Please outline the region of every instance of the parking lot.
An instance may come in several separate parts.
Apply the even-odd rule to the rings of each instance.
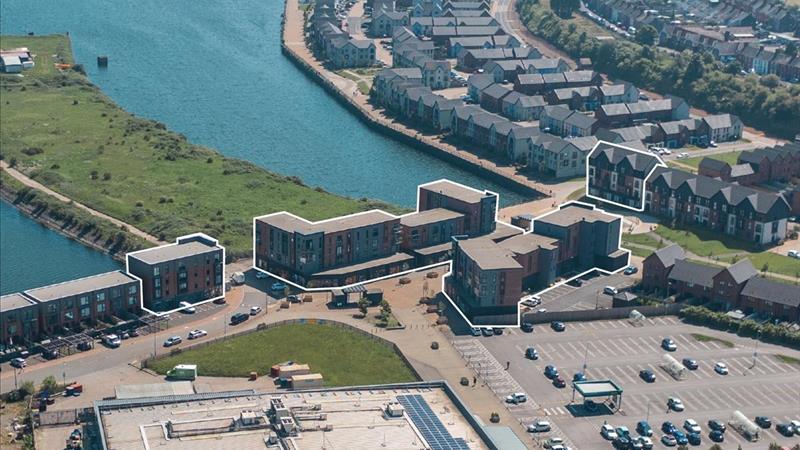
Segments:
[[[702,446],[706,448],[711,445],[706,424],[711,418],[728,422],[733,411],[739,410],[752,419],[759,414],[769,416],[775,424],[800,419],[800,366],[784,362],[776,357],[778,353],[800,358],[800,352],[760,343],[754,359],[755,341],[684,324],[674,316],[647,318],[642,325],[635,326],[627,320],[568,323],[566,331],[558,333],[545,324],[536,326],[531,334],[509,328],[501,336],[481,337],[456,337],[454,344],[482,382],[486,382],[500,398],[514,392],[528,393],[528,402],[508,407],[517,419],[526,424],[541,419],[549,420],[554,426],[553,432],[530,436],[534,442],[556,435],[563,437],[572,448],[613,448],[598,432],[604,421],[614,426],[625,426],[634,431],[637,421],[647,419],[654,430],[655,448],[667,448],[660,443],[662,421],[672,421],[679,429],[687,418],[695,419],[702,426]],[[611,379],[623,389],[620,412],[589,417],[576,417],[582,400],[577,393],[573,404],[571,384],[573,374],[581,371],[585,363],[588,380]],[[724,448],[764,449],[771,442],[794,445],[800,438],[781,436],[773,427],[762,431],[762,440],[752,444],[730,428],[725,434]],[[673,338],[678,350],[668,353],[680,362],[684,358],[696,359],[699,367],[695,370],[686,370],[684,378],[677,381],[660,366],[666,351],[659,346],[664,337]],[[546,365],[555,365],[568,385],[559,390],[542,374]],[[686,406],[685,412],[666,411],[668,397],[679,397]],[[651,370],[657,380],[650,384],[639,377],[639,370]],[[531,345],[540,353],[537,361],[525,359],[525,350]],[[731,372],[721,376],[712,368],[716,362],[724,362]],[[719,337],[723,340],[696,340],[693,333]]]
[[[611,275],[594,274],[589,276],[582,277],[580,286],[574,281],[570,283],[557,285],[539,293],[542,302],[534,310],[543,308],[549,311],[566,311],[608,308],[612,307],[612,296],[603,293],[603,287],[609,286],[620,289],[630,286],[637,280],[632,276],[627,276],[621,273]],[[525,306],[522,311],[525,312]]]

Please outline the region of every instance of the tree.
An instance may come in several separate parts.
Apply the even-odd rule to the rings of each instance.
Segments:
[[[392,312],[390,304],[385,300],[386,299],[382,300],[380,304],[381,310],[380,315],[380,319],[384,321],[384,322],[388,322],[388,320]]]
[[[771,74],[763,76],[759,81],[759,85],[760,84],[765,87],[772,89],[777,88],[780,84],[780,79],[777,75]]]
[[[688,87],[694,82],[702,78],[705,72],[705,68],[703,64],[702,57],[699,53],[694,53],[691,58],[685,72],[683,76],[683,82],[684,86]]]
[[[707,450],[723,450],[721,446],[718,444],[714,444]]]
[[[798,53],[798,47],[796,43],[792,42],[791,42],[785,46],[784,52],[787,56],[796,57]]]
[[[648,25],[643,25],[636,33],[635,37],[636,41],[643,45],[647,46],[651,46],[655,44],[656,39],[657,35],[657,31],[654,26]]]
[[[42,382],[42,390],[52,394],[56,389],[58,384],[54,376],[50,375],[45,378]]]
[[[369,300],[365,298],[362,297],[358,302],[357,306],[362,315],[362,316],[366,316],[368,309],[369,304]]]
[[[738,60],[734,60],[732,61],[726,65],[724,71],[729,74],[736,75],[737,75],[743,70],[743,66],[741,64]]]

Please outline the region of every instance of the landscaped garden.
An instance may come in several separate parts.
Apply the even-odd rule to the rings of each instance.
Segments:
[[[323,374],[325,387],[379,384],[416,381],[415,375],[393,348],[378,339],[371,338],[357,331],[341,326],[307,323],[282,325],[264,330],[232,337],[228,339],[178,353],[147,363],[149,368],[163,375],[177,364],[197,364],[200,376],[245,377],[255,370],[260,375],[268,374],[271,366],[288,361],[308,364],[313,372]]]

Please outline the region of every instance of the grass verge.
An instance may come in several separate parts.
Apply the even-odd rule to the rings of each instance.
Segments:
[[[416,381],[414,374],[401,358],[388,346],[345,327],[311,324],[288,324],[269,329],[235,337],[157,360],[147,366],[161,374],[178,364],[197,364],[199,373],[204,376],[245,377],[253,370],[262,375],[268,374],[271,366],[289,360],[308,364],[313,372],[323,374],[326,386],[364,385]]]
[[[799,365],[800,367],[800,358],[796,358],[791,356],[780,354],[776,354],[778,355],[775,355],[778,360],[787,364]]]
[[[699,342],[716,342],[728,348],[733,348],[734,344],[730,341],[698,333],[691,333],[692,337]]]
[[[397,212],[398,208],[365,199],[355,200],[328,193],[322,189],[307,187],[299,178],[281,176],[248,162],[227,157],[213,150],[190,143],[183,135],[170,131],[161,123],[136,117],[117,106],[83,75],[80,67],[58,71],[53,63],[71,64],[73,60],[68,37],[54,36],[0,37],[2,48],[26,46],[35,54],[36,68],[21,75],[0,75],[3,105],[0,116],[2,158],[33,179],[74,200],[139,228],[162,239],[170,240],[179,235],[201,231],[218,238],[232,258],[248,256],[252,245],[251,222],[253,216],[287,210],[313,221],[378,207]]]
[[[732,152],[710,155],[708,157],[729,163],[731,165],[737,164],[738,158],[742,151],[736,151]],[[699,168],[699,163],[706,157],[694,157],[686,159],[679,161],[684,164],[689,165],[695,168]]]

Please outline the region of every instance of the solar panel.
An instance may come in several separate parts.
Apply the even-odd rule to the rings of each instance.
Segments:
[[[422,435],[432,450],[469,450],[469,447],[463,438],[454,438],[444,426],[438,417],[432,410],[425,399],[420,395],[412,394],[397,396],[397,400],[402,404],[411,420]]]

